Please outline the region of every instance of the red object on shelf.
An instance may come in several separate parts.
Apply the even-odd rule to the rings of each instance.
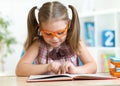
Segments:
[[[120,68],[120,62],[115,62],[111,60],[110,59],[110,63],[114,66],[112,67],[110,67],[110,74],[113,76],[120,78],[120,72],[118,72],[117,73],[116,68]]]
[[[110,74],[113,76],[120,78],[120,72],[116,72],[115,69],[116,68],[110,68]]]

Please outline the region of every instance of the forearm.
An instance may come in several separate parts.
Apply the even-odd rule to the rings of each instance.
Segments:
[[[96,73],[97,70],[96,63],[89,63],[85,64],[86,65],[76,67],[76,73],[88,74],[95,73]]]
[[[22,64],[17,65],[16,74],[18,76],[28,76],[33,74],[34,75],[39,74],[43,74],[47,72],[48,72],[48,64],[41,64],[39,65],[31,64],[24,63]]]

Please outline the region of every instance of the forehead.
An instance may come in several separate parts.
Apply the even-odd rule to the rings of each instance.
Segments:
[[[42,29],[50,31],[54,31],[61,30],[65,29],[65,28],[68,23],[69,22],[62,20],[58,20],[60,21],[50,21],[46,23],[41,23],[41,25]]]

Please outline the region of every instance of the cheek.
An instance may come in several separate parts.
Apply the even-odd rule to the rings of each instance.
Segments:
[[[60,39],[63,43],[66,39],[67,35],[61,38]]]
[[[50,39],[48,38],[44,38],[43,36],[44,41],[48,43],[49,43]]]

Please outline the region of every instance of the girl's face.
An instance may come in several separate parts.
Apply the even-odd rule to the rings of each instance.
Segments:
[[[47,43],[53,47],[58,47],[58,46],[62,44],[60,43],[63,43],[66,39],[68,27],[68,22],[66,21],[60,20],[58,21],[50,21],[46,23],[41,23],[41,27],[40,30],[43,37],[46,42]]]

